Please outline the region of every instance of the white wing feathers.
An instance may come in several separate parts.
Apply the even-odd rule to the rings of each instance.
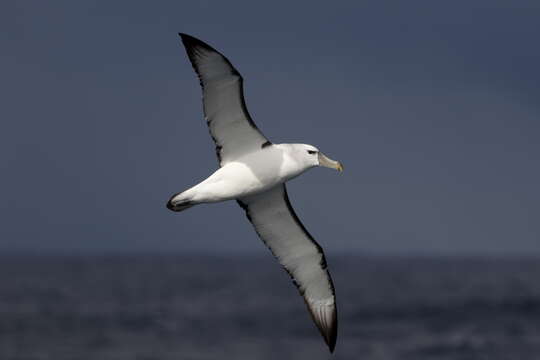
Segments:
[[[194,69],[198,75],[203,91],[203,104],[205,117],[212,137],[216,145],[216,152],[221,166],[247,153],[261,149],[261,145],[270,143],[266,137],[260,132],[248,113],[243,96],[243,79],[239,73],[223,55],[205,43],[188,35],[180,33],[181,38]]]
[[[331,351],[334,349],[337,335],[337,313],[334,288],[330,275],[327,269],[323,250],[311,236],[299,220],[289,201],[285,185],[279,185],[263,193],[250,196],[238,200],[262,241],[266,244],[292,278],[295,284],[304,298],[313,319],[324,338]]]

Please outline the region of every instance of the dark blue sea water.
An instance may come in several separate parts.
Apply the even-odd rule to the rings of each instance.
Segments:
[[[332,256],[328,258],[337,290],[340,327],[335,355],[330,355],[287,274],[280,269],[268,253],[257,256],[225,257],[193,255],[174,256],[2,257],[0,264],[0,360],[44,359],[57,360],[98,359],[103,360],[164,359],[470,359],[540,359],[540,260],[346,257]]]

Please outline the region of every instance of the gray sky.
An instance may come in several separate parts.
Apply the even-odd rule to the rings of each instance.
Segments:
[[[165,2],[105,1],[97,2],[47,1],[4,1],[0,7],[0,89],[2,98],[0,140],[1,194],[0,251],[30,251],[34,252],[135,251],[262,251],[263,247],[236,202],[199,206],[177,215],[164,208],[169,196],[202,180],[218,166],[202,115],[199,86],[176,32],[182,31],[200,38],[223,52],[244,76],[248,108],[257,125],[274,142],[310,142],[346,166],[343,174],[326,169],[314,169],[289,184],[289,195],[302,221],[328,253],[350,251],[408,254],[425,253],[450,254],[540,254],[540,101],[540,6],[538,1],[422,1],[276,2],[173,1]]]

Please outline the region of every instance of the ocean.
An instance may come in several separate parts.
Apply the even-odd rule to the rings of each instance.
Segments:
[[[0,260],[0,360],[79,360],[278,359],[405,359],[480,359],[499,360],[540,359],[540,259],[338,256],[327,256],[336,288],[339,322],[338,340],[335,353],[331,356],[312,322],[303,302],[288,276],[267,252],[256,255],[181,255],[3,256]]]

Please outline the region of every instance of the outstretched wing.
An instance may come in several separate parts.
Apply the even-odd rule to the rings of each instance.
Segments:
[[[307,231],[298,218],[289,201],[285,185],[281,184],[263,193],[242,198],[238,201],[261,239],[269,248],[292,278],[304,299],[315,323],[323,336],[332,353],[335,346],[337,331],[337,312],[334,287],[328,271],[324,254],[320,246]]]
[[[247,153],[258,150],[264,145],[271,143],[259,130],[251,118],[246,107],[243,92],[243,79],[239,72],[235,69],[227,58],[207,44],[191,36],[179,33],[189,58],[199,78],[203,91],[203,105],[205,117],[212,137],[216,145],[216,152],[221,166]]]

